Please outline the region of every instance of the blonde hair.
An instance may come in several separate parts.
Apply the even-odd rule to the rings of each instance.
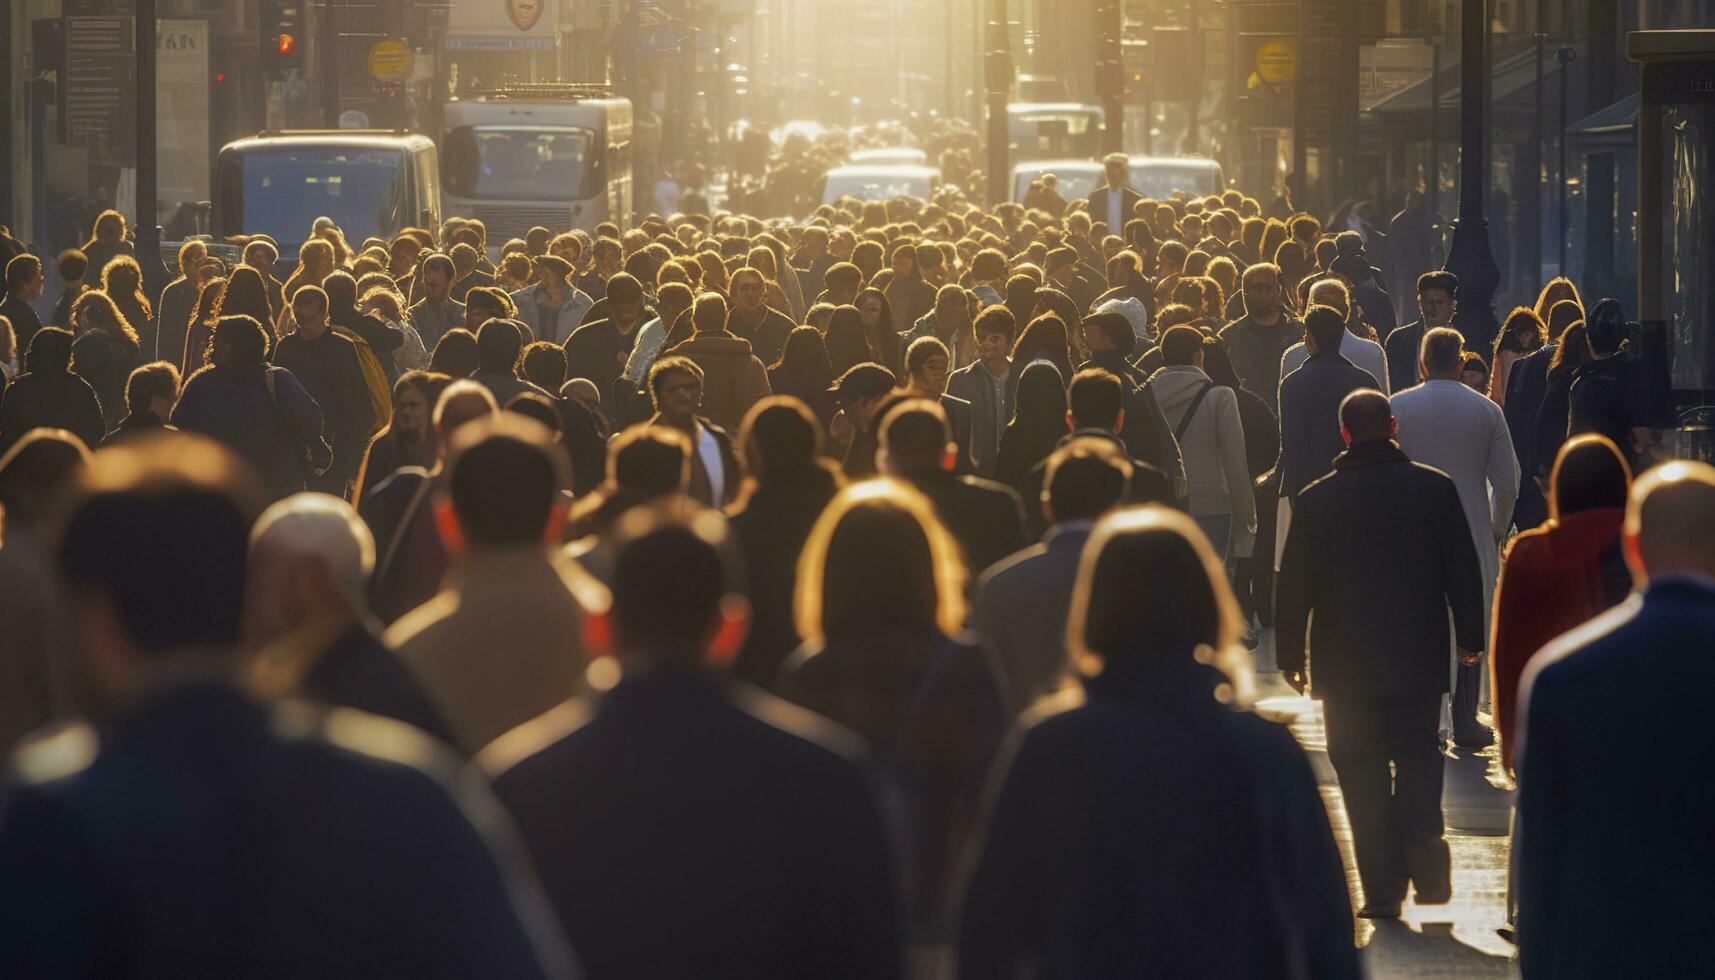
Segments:
[[[1562,276],[1551,280],[1545,284],[1534,307],[1537,318],[1545,324],[1549,321],[1553,306],[1560,301],[1570,300],[1578,305],[1579,309],[1583,312],[1584,306],[1576,286],[1569,278]]]
[[[956,634],[962,627],[966,613],[963,595],[965,571],[959,547],[934,512],[931,502],[908,484],[883,477],[852,484],[836,494],[810,532],[800,556],[794,605],[795,626],[807,642],[825,643],[830,632],[844,632],[859,622],[893,625],[904,619],[915,619],[918,625],[933,625],[946,635]],[[900,567],[909,563],[912,532],[919,535],[927,568]],[[862,533],[840,534],[844,526],[852,520],[866,521]],[[863,567],[831,568],[834,561]],[[856,609],[865,603],[886,608]]]

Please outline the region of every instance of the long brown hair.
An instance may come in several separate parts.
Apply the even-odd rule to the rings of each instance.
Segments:
[[[101,313],[90,326],[125,338],[134,346],[140,345],[139,338],[135,330],[107,292],[100,290],[88,290],[78,297],[74,304],[74,311],[92,307],[100,309]]]
[[[141,282],[142,274],[138,262],[130,256],[121,255],[111,260],[102,272],[102,289],[110,297],[124,297],[132,301],[145,317],[152,315],[152,307],[143,291]]]

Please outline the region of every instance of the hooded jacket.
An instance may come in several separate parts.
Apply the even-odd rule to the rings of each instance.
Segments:
[[[688,357],[704,371],[702,414],[729,431],[737,431],[750,407],[771,393],[766,369],[753,352],[750,342],[723,330],[718,332],[701,332],[668,351],[667,355]]]
[[[1236,397],[1232,389],[1214,384],[1202,370],[1193,365],[1165,366],[1152,377],[1150,385],[1170,426],[1177,432],[1184,426],[1179,443],[1189,490],[1189,512],[1199,515],[1230,514],[1232,518],[1232,542],[1235,555],[1249,556],[1256,528],[1256,510],[1247,464],[1245,436]],[[1187,425],[1184,419],[1204,387],[1208,389]]]

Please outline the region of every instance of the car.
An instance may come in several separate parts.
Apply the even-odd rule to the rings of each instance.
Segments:
[[[880,164],[884,165],[897,164],[923,166],[927,164],[927,154],[924,150],[908,147],[885,147],[854,150],[848,157],[848,162],[853,165],[866,164]]]
[[[831,204],[843,197],[852,197],[862,201],[885,201],[900,197],[914,197],[928,200],[941,182],[941,171],[936,167],[896,164],[866,164],[836,167],[828,171],[819,182],[820,188],[818,198],[822,204]]]
[[[1130,160],[1130,186],[1142,196],[1158,200],[1170,199],[1177,192],[1198,196],[1221,193],[1225,186],[1221,165],[1214,160],[1192,157],[1154,157],[1132,156]],[[1105,183],[1102,164],[1094,160],[1065,159],[1026,162],[1014,165],[1012,177],[1012,200],[1022,203],[1031,182],[1048,173],[1054,173],[1058,179],[1057,193],[1068,202],[1088,197],[1091,191]]]

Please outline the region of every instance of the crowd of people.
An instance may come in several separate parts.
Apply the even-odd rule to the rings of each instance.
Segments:
[[[8,975],[817,977],[1359,976],[1352,915],[1387,919],[1453,897],[1440,797],[1444,756],[1495,742],[1520,785],[1515,921],[1527,977],[1679,974],[1715,851],[1695,718],[1715,600],[1715,469],[1657,459],[1623,311],[1555,279],[1481,351],[1454,327],[1460,285],[1447,271],[1377,269],[1362,236],[1244,195],[1140,197],[1119,157],[1089,199],[977,208],[958,195],[824,206],[803,223],[685,213],[493,243],[470,218],[355,244],[318,218],[289,270],[266,235],[239,241],[234,265],[186,241],[172,283],[148,297],[120,215],[104,213],[88,246],[57,257],[63,293],[43,320],[41,259],[11,258],[0,308],[0,746],[16,759],[0,786],[0,972]],[[1253,654],[1267,628],[1283,681],[1324,701],[1328,749],[1351,825],[1360,893],[1351,893],[1311,765],[1287,729],[1254,714]],[[1400,276],[1415,278],[1416,321],[1393,327]],[[1616,748],[1618,731],[1652,746],[1642,763]]]

